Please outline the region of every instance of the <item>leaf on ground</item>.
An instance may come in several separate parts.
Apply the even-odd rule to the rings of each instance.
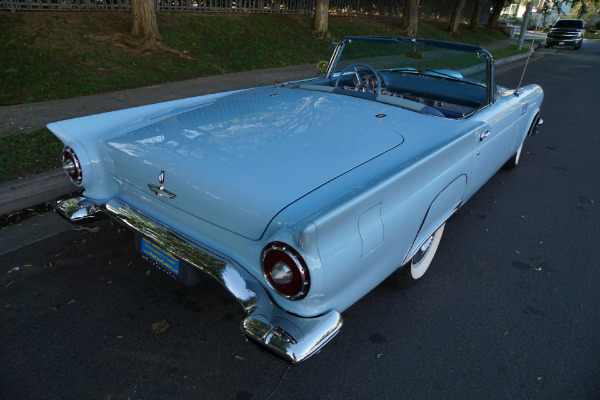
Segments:
[[[170,326],[166,320],[167,319],[163,319],[161,320],[156,322],[152,324],[151,328],[153,333],[157,334],[161,334],[166,332]]]
[[[237,355],[235,355],[235,358],[238,360],[245,360],[245,358],[241,356]]]
[[[81,226],[77,226],[71,229],[77,231],[79,231],[86,230],[91,232],[94,233],[98,232],[100,229],[100,227],[95,227],[93,228]]]

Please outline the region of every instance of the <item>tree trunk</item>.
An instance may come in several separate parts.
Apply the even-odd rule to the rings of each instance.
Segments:
[[[315,13],[314,18],[313,33],[319,35],[323,36],[327,36],[328,32],[328,20],[329,0],[316,0],[315,5]]]
[[[455,6],[453,11],[448,30],[451,34],[455,36],[459,35],[459,31],[458,29],[462,14],[463,10],[466,0],[456,0]]]
[[[416,37],[418,29],[418,18],[419,0],[406,0],[403,11],[403,17],[402,22],[400,26],[400,30],[403,35],[412,37]]]
[[[476,0],[476,2],[469,29],[474,32],[477,31],[479,25],[480,17],[481,19],[481,14],[485,0]]]
[[[521,50],[523,45],[526,32],[527,23],[532,10],[533,2],[529,1],[526,8],[523,18],[521,28],[521,30],[517,45],[517,50]]]
[[[505,0],[496,0],[495,2],[493,14],[491,16],[488,22],[487,27],[490,29],[496,29],[498,25],[498,21],[505,3]]]
[[[133,22],[131,34],[134,37],[141,37],[143,41],[142,47],[145,49],[150,49],[162,44],[162,38],[159,32],[156,17],[154,6],[154,0],[131,0],[131,5]]]

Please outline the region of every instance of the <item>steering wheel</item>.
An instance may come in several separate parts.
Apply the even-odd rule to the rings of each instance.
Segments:
[[[376,93],[380,95],[381,86],[381,82],[380,77],[374,68],[366,64],[360,63],[356,63],[350,65],[342,70],[339,74],[335,82],[334,88],[337,88],[341,77],[349,70],[353,68],[359,85],[362,81],[358,71],[357,67],[361,67],[365,68],[369,70],[373,73],[377,80],[377,87]]]

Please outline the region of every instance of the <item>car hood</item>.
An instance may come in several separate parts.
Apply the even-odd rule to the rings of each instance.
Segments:
[[[341,175],[401,144],[404,138],[380,116],[382,104],[346,96],[295,89],[268,87],[234,93],[206,103],[174,111],[170,114],[157,116],[154,121],[122,133],[104,142],[100,148],[107,171],[122,185],[137,187],[148,198],[167,203],[180,210],[248,238],[257,240],[277,213],[301,197]],[[176,196],[171,198],[155,195],[157,189]],[[154,184],[154,193],[149,186]]]

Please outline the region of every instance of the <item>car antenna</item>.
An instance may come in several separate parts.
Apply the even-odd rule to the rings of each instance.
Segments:
[[[520,93],[519,93],[522,82],[530,57],[534,50],[535,37],[537,32],[538,27],[536,24],[535,28],[529,53],[524,67],[523,70],[519,83],[515,92],[514,91],[514,95],[518,97]]]

